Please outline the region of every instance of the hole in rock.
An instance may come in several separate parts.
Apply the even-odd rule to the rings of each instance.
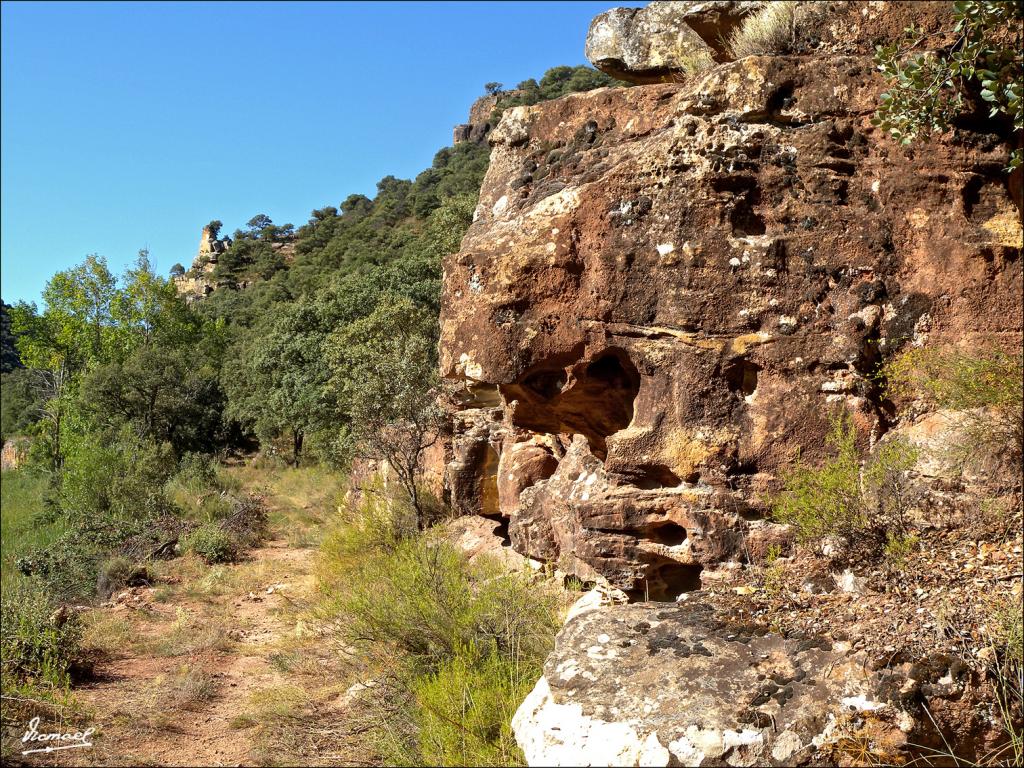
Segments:
[[[666,466],[658,464],[650,464],[648,465],[641,465],[622,473],[625,480],[630,484],[645,490],[651,490],[661,488],[670,488],[679,486],[682,480]]]
[[[677,546],[683,543],[687,538],[687,532],[684,527],[673,522],[667,522],[657,526],[657,527],[647,533],[647,538],[657,543],[667,546]]]
[[[766,231],[766,227],[761,216],[756,213],[748,200],[744,199],[739,201],[730,213],[730,221],[733,235],[738,237],[763,235]]]
[[[1000,200],[1006,195],[1005,187],[1000,183],[991,181],[981,176],[972,176],[961,190],[965,217],[973,223],[979,224],[983,223],[998,213]]]
[[[556,370],[552,371],[539,371],[529,375],[523,382],[523,386],[527,388],[542,398],[549,400],[560,394],[567,380],[567,376],[564,370]]]
[[[516,426],[542,433],[582,434],[586,437],[595,456],[603,460],[607,453],[606,438],[629,425],[633,417],[633,404],[640,388],[640,374],[622,349],[609,349],[581,368],[571,381],[564,371],[545,368],[529,373],[518,382],[502,388],[507,399],[520,401],[511,418]]]
[[[777,117],[779,112],[792,106],[794,99],[794,95],[795,85],[793,81],[786,81],[781,84],[772,92],[767,101],[766,107],[770,115]]]
[[[753,393],[757,386],[759,373],[761,367],[749,361],[740,359],[727,364],[723,372],[730,391],[739,393],[744,396],[748,396]]]
[[[510,520],[509,518],[502,517],[493,519],[496,525],[492,532],[494,534],[501,538],[501,547],[511,547],[512,543],[509,532]]]
[[[680,594],[700,590],[702,566],[694,564],[684,564],[673,562],[666,562],[651,567],[645,583],[641,581],[638,587],[628,592],[627,596],[634,601],[674,602]]]

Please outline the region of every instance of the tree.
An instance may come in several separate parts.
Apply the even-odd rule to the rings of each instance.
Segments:
[[[247,227],[249,236],[258,237],[262,231],[273,224],[272,219],[265,214],[261,214],[254,215],[247,223]]]
[[[220,220],[211,220],[205,228],[208,230],[210,239],[215,240],[217,239],[223,225]]]
[[[492,96],[496,95],[500,93],[503,86],[503,84],[499,82],[492,81],[485,84],[484,87],[487,94]]]
[[[227,416],[254,431],[263,443],[285,436],[291,441],[292,464],[299,464],[307,434],[338,423],[338,415],[332,398],[324,389],[331,375],[323,351],[324,340],[343,320],[339,306],[323,297],[323,302],[313,299],[282,305],[256,325],[225,364],[222,375],[222,383],[228,395]]]
[[[356,444],[356,450],[363,455],[386,460],[393,470],[415,511],[421,527],[427,523],[427,509],[421,486],[424,453],[436,441],[443,426],[443,414],[437,403],[436,316],[404,298],[389,296],[383,299],[373,313],[342,328],[328,339],[326,352],[333,370],[332,383]]]
[[[11,328],[10,306],[0,300],[0,372],[7,373],[19,368],[23,367],[16,347],[14,335]]]
[[[905,30],[904,39],[887,46],[877,45],[875,57],[878,68],[891,83],[890,90],[882,94],[873,122],[887,131],[902,144],[928,140],[932,134],[949,131],[958,117],[969,111],[968,102],[986,106],[989,118],[1001,118],[1009,124],[1009,137],[1024,132],[1024,56],[1021,52],[1024,39],[1021,21],[1024,11],[1019,3],[988,0],[954,2],[954,43],[939,50],[920,50],[930,37],[912,26]],[[1024,151],[1018,146],[1011,151],[1008,170],[1021,167]]]
[[[188,452],[212,451],[215,447],[221,428],[221,413],[224,399],[217,380],[217,371],[203,360],[200,352],[193,348],[153,344],[138,348],[123,363],[119,361],[96,367],[84,376],[78,395],[82,409],[93,417],[98,424],[117,430],[126,423],[140,439],[170,444],[177,458]]]
[[[11,310],[12,329],[18,335],[17,342],[21,358],[32,371],[42,402],[42,443],[54,470],[59,472],[64,460],[68,418],[79,411],[74,394],[78,382],[87,370],[122,363],[143,345],[193,346],[202,343],[203,323],[176,293],[173,284],[154,273],[145,250],[126,271],[120,287],[102,257],[90,256],[80,265],[58,273],[48,282],[43,292],[47,308],[41,313],[35,305],[22,302]]]
[[[6,441],[9,436],[23,433],[42,416],[42,406],[41,393],[33,372],[24,368],[19,368],[0,374],[3,396],[0,400],[0,442]]]
[[[172,278],[176,278],[180,277],[184,275],[186,270],[180,263],[176,263],[170,267],[169,273]]]

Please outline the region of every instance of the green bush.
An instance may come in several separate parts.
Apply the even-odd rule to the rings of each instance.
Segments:
[[[232,537],[218,526],[211,523],[207,523],[190,532],[183,538],[183,546],[185,550],[201,557],[210,564],[229,562],[235,559],[237,555],[236,543]]]
[[[982,348],[968,353],[953,349],[922,348],[909,350],[887,363],[882,372],[889,396],[899,399],[919,397],[935,407],[960,412],[953,418],[964,437],[946,453],[959,468],[988,461],[1002,464],[1012,484],[1018,484],[1024,459],[1024,390],[1021,385],[1024,374],[1024,354],[1008,354],[998,349]]]
[[[535,683],[538,671],[534,664],[521,664],[515,659],[494,651],[486,652],[472,646],[457,649],[455,655],[444,662],[434,674],[418,678],[412,686],[419,749],[404,758],[414,764],[453,766],[502,766],[524,764],[511,729],[511,720],[519,704]]]
[[[906,515],[916,502],[907,475],[917,460],[917,450],[904,441],[892,440],[882,444],[862,462],[856,443],[856,432],[848,418],[841,414],[835,418],[826,442],[835,454],[816,469],[798,465],[783,477],[783,490],[772,505],[775,519],[793,526],[798,539],[802,541],[816,541],[831,537],[849,545],[856,541],[882,546],[887,532],[900,536],[908,534]]]
[[[359,509],[345,513],[323,544],[319,579],[325,594],[321,610],[341,628],[343,645],[359,647],[374,668],[371,674],[387,683],[374,689],[386,723],[382,747],[390,762],[413,765],[498,765],[522,762],[509,731],[510,717],[541,672],[559,624],[556,598],[530,573],[507,573],[500,564],[482,559],[471,564],[462,553],[429,532],[418,533],[410,510],[373,491],[364,493]]]
[[[43,688],[66,689],[69,683],[70,672],[78,657],[81,626],[74,614],[61,609],[42,583],[27,578],[5,581],[0,612],[0,636],[2,644],[2,676],[4,692],[29,684]]]
[[[956,42],[934,51],[931,36],[912,26],[905,30],[904,39],[889,45],[877,45],[875,58],[878,68],[891,83],[891,88],[881,95],[877,113],[872,122],[886,130],[902,145],[929,139],[931,134],[949,131],[957,118],[972,111],[974,104],[983,104],[992,118],[1001,117],[1010,124],[1009,134],[1019,134],[1024,128],[1022,45],[1022,8],[1019,3],[988,0],[967,0],[953,3],[952,30],[943,30],[938,36],[947,35]],[[1024,155],[1019,146],[1011,151],[1008,170],[1020,167]]]

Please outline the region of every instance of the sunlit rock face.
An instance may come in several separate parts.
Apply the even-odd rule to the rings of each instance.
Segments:
[[[891,412],[871,375],[883,357],[908,344],[952,340],[969,345],[980,338],[1020,344],[1021,296],[1019,178],[1003,174],[1009,149],[992,134],[964,131],[907,152],[869,124],[882,84],[866,56],[753,57],[725,64],[683,84],[604,89],[508,111],[491,134],[492,158],[473,223],[459,251],[444,264],[441,358],[443,375],[489,401],[470,404],[456,420],[457,458],[450,467],[454,506],[510,519],[509,533],[515,549],[590,581],[600,576],[635,596],[670,597],[699,586],[702,567],[742,558],[771,525],[763,520],[767,495],[798,455],[811,462],[821,456],[831,414],[841,407],[851,413],[865,444],[885,434]]]
[[[621,605],[603,610],[582,610],[565,624],[545,665],[544,675],[513,717],[512,726],[529,765],[567,766],[632,765],[655,766],[680,765],[798,765],[830,754],[853,720],[865,724],[861,737],[870,739],[878,757],[895,756],[919,726],[898,693],[909,677],[909,665],[879,673],[871,669],[864,654],[853,651],[849,642],[788,638],[732,622],[696,597],[677,606]]]

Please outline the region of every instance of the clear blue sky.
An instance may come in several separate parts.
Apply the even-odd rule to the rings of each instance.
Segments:
[[[277,223],[304,224],[312,209],[339,202],[351,193],[373,194],[376,181],[387,174],[408,178],[429,165],[436,150],[450,143],[452,125],[464,121],[469,105],[492,79],[511,86],[554,65],[586,63],[582,50],[591,17],[621,2],[601,2],[127,3],[2,3],[2,299],[37,300],[48,277],[94,253],[104,255],[118,272],[145,246],[163,273],[175,262],[191,263],[202,224],[218,217],[231,232],[256,213],[266,213]]]

